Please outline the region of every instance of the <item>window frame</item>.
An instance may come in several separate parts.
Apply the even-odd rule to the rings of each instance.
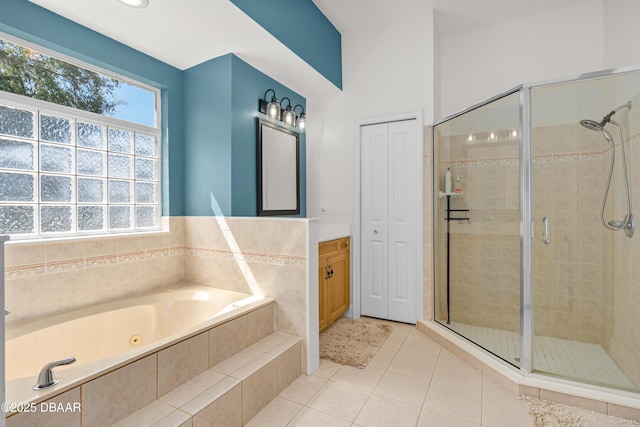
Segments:
[[[67,56],[16,38],[0,32],[0,38],[23,47],[31,48],[58,59],[103,75],[153,92],[154,96],[154,126],[149,126],[109,116],[82,110],[0,90],[0,104],[13,108],[28,110],[34,112],[34,139],[30,139],[3,135],[2,138],[26,141],[36,144],[37,165],[34,171],[28,172],[36,175],[38,181],[35,185],[36,200],[24,204],[36,207],[34,234],[10,234],[13,240],[51,239],[62,238],[111,236],[138,233],[154,233],[162,230],[163,140],[161,121],[161,91],[157,88],[135,81]],[[108,181],[115,178],[108,175],[108,160],[110,151],[108,145],[109,128],[118,128],[149,135],[155,137],[157,153],[155,175],[156,173],[156,202],[148,205],[156,207],[155,227],[136,228],[135,219],[136,214],[135,187],[137,180],[135,173],[135,146],[130,153],[134,168],[131,176],[132,200],[128,205],[132,207],[131,219],[133,223],[130,229],[110,229],[108,209],[111,205],[108,192]],[[71,118],[74,124],[72,144],[68,145],[74,149],[73,172],[67,176],[73,176],[73,199],[68,203],[61,204],[74,206],[76,210],[72,214],[72,227],[74,231],[56,232],[41,232],[41,207],[49,204],[41,201],[40,190],[40,175],[48,173],[40,168],[40,146],[47,141],[40,140],[40,114]],[[105,166],[107,171],[104,176],[96,177],[105,181],[103,202],[98,204],[105,207],[104,229],[81,231],[78,226],[77,207],[83,204],[78,202],[77,187],[78,174],[77,165],[77,150],[84,148],[77,144],[77,121],[104,126],[106,131],[104,152],[106,157]],[[1,202],[2,206],[21,206],[23,203]],[[132,141],[135,144],[135,133]]]

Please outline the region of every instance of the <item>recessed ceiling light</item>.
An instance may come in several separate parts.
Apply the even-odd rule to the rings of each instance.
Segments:
[[[148,0],[118,0],[122,3],[128,6],[138,8],[143,8],[147,7],[149,3]]]

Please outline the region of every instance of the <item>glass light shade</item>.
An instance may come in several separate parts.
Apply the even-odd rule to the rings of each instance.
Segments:
[[[291,108],[288,108],[284,111],[282,121],[289,126],[295,126],[296,117],[295,114]]]
[[[281,112],[279,103],[274,98],[272,101],[267,104],[267,108],[266,109],[268,118],[269,117],[275,119],[280,120],[280,112]]]
[[[122,3],[128,6],[139,8],[144,8],[148,6],[148,0],[118,0]]]
[[[306,118],[304,114],[302,114],[298,119],[298,126],[300,130],[301,131],[303,132],[306,127]]]

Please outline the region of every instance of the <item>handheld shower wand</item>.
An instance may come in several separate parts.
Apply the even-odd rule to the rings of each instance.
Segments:
[[[630,238],[633,236],[635,228],[635,221],[632,214],[631,203],[631,196],[624,143],[624,136],[620,125],[615,121],[611,117],[623,108],[631,109],[631,101],[628,102],[617,107],[608,114],[604,116],[601,122],[597,122],[593,120],[581,120],[580,124],[588,129],[601,132],[611,147],[611,160],[608,180],[601,207],[601,220],[603,225],[610,230],[624,230],[626,236]],[[620,144],[622,156],[624,179],[626,194],[626,202],[627,212],[623,220],[614,220],[606,221],[604,217],[604,213],[609,192],[615,163],[615,144],[612,136],[604,127],[608,122],[617,127],[619,134],[621,143]]]

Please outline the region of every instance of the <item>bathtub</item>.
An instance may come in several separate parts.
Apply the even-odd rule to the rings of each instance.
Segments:
[[[22,403],[43,401],[50,397],[173,344],[271,302],[269,298],[184,283],[180,283],[168,288],[162,288],[150,293],[6,326],[6,402]],[[77,360],[74,364],[55,368],[53,373],[61,382],[49,389],[36,391],[32,389],[42,366],[52,361],[75,356]]]

